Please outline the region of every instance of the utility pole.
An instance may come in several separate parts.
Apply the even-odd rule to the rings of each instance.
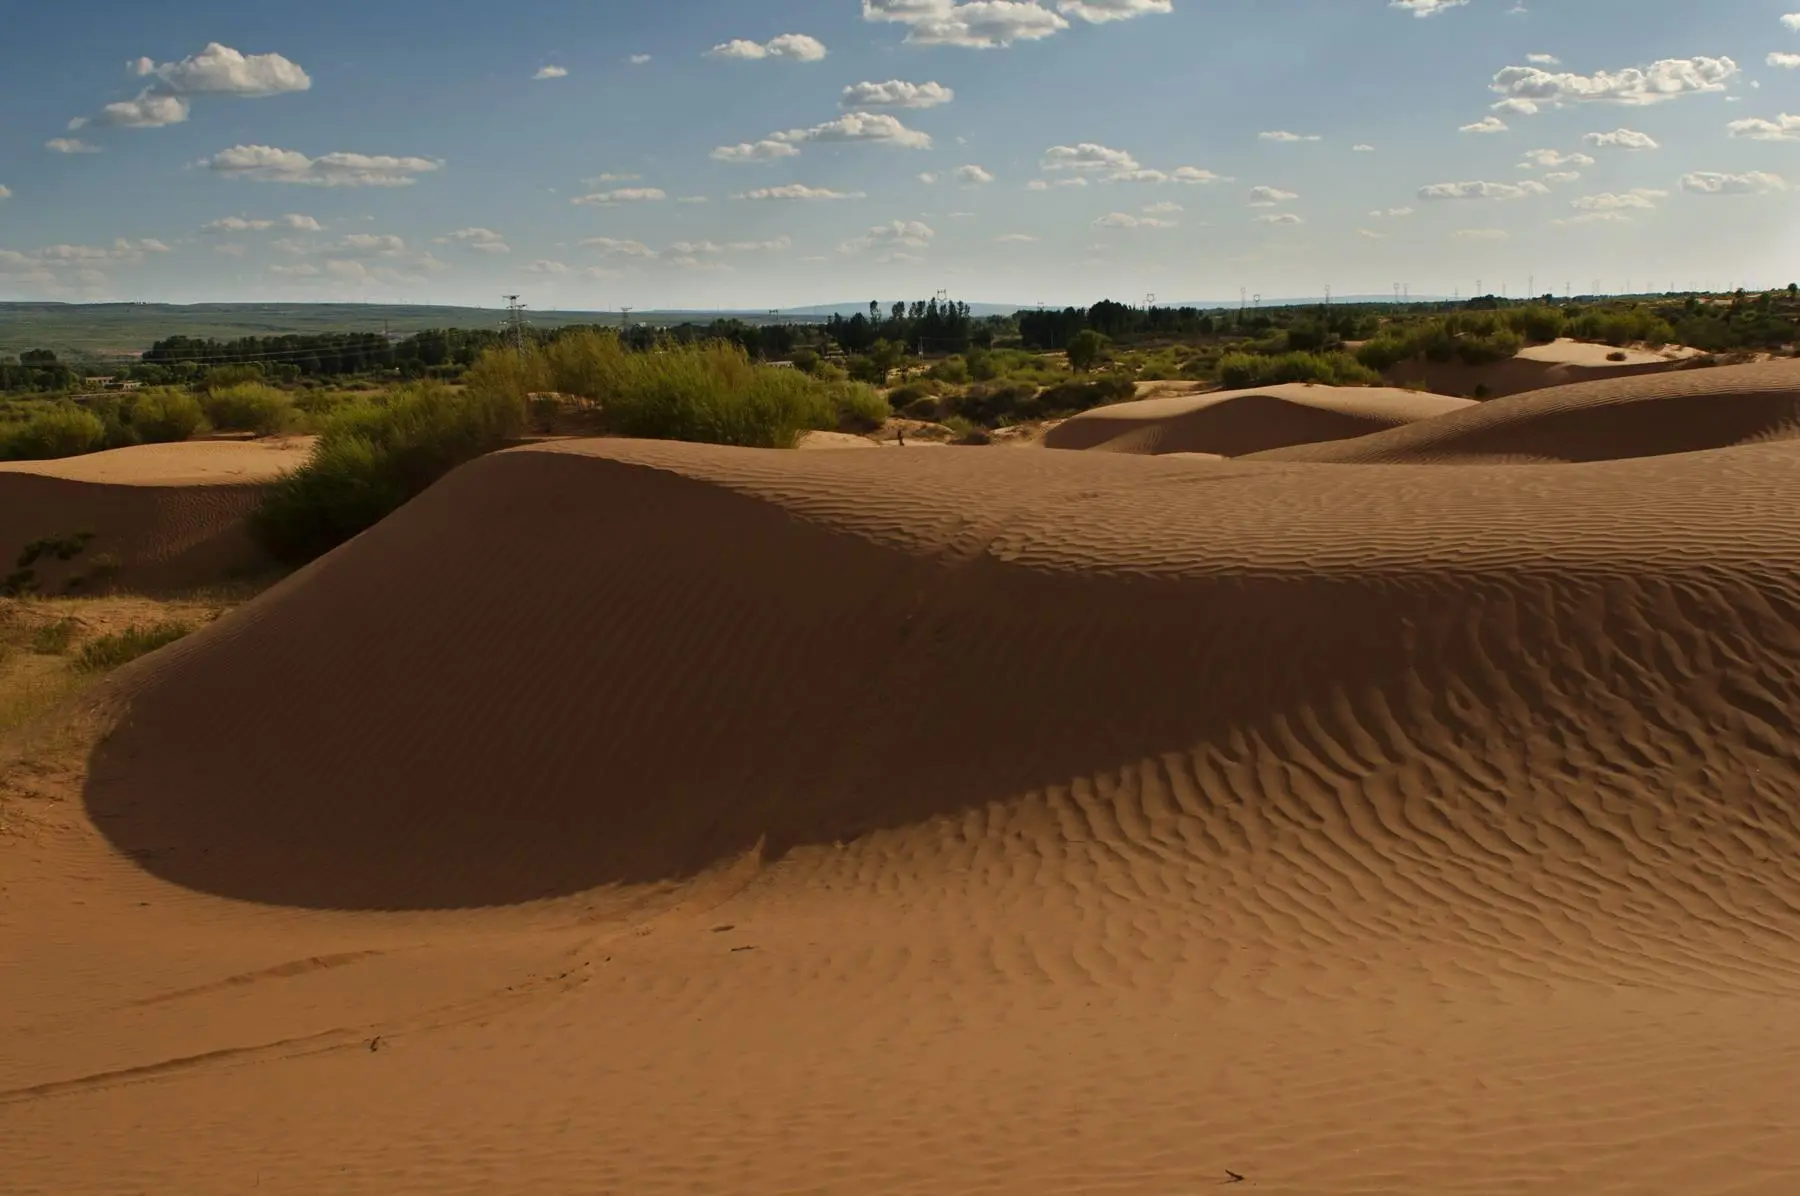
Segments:
[[[1395,281],[1392,285],[1394,301],[1397,306],[1400,301],[1401,284]]]
[[[1528,274],[1528,281],[1527,298],[1536,298],[1535,285],[1535,274]]]
[[[1154,307],[1156,302],[1156,296],[1154,292],[1147,292],[1145,296],[1144,305],[1146,312]]]
[[[1326,283],[1324,290],[1325,305],[1328,309],[1331,305],[1332,299],[1332,284]]]

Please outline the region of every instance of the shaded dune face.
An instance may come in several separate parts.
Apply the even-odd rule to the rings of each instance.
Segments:
[[[1590,462],[1694,452],[1791,437],[1800,432],[1800,361],[1785,360],[1748,365],[1686,370],[1634,378],[1615,378],[1571,384],[1495,400],[1421,422],[1333,444],[1297,444],[1262,454],[1266,459],[1328,463]]]
[[[1800,684],[1800,452],[1787,443],[1587,466],[1342,469],[1226,461],[1206,468],[1105,454],[792,454],[627,442],[585,442],[498,454],[464,467],[378,527],[121,679],[124,714],[93,755],[86,805],[113,844],[168,881],[234,898],[314,908],[442,908],[508,904],[611,884],[679,879],[760,845],[764,858],[936,820],[1035,869],[1070,851],[1118,853],[1148,888],[1176,899],[1203,882],[1218,910],[1342,944],[1353,926],[1438,944],[1611,939],[1677,963],[1779,932],[1800,905],[1800,762],[1790,728]]]
[[[1143,400],[1093,409],[1049,429],[1044,439],[1045,447],[1151,455],[1203,453],[1232,457],[1288,446],[1350,439],[1474,405],[1468,400],[1378,388],[1340,388],[1294,384],[1247,391],[1223,392]]]

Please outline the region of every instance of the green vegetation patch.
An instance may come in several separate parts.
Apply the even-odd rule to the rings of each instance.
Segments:
[[[164,621],[143,627],[131,627],[124,631],[95,638],[82,646],[73,663],[77,670],[86,674],[109,671],[185,637],[194,629],[189,624],[177,621]]]

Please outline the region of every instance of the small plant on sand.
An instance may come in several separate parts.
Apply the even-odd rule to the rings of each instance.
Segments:
[[[1606,353],[1606,359],[1610,362],[1616,362],[1620,363],[1628,361],[1628,354],[1622,350],[1614,350]]]
[[[165,621],[145,627],[132,627],[120,632],[96,638],[83,646],[77,655],[75,665],[78,671],[92,673],[109,671],[185,637],[193,630],[190,625],[176,621]]]
[[[76,619],[64,618],[40,627],[33,633],[30,643],[31,650],[38,655],[62,655],[68,651],[80,626]]]

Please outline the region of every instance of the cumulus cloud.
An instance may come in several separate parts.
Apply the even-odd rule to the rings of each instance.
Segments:
[[[965,4],[948,0],[863,0],[864,20],[901,23],[907,27],[906,42],[917,45],[939,45],[983,49],[1007,47],[1017,42],[1041,40],[1069,28],[1068,20],[1030,0],[974,0]]]
[[[1376,152],[1373,145],[1365,143],[1360,143],[1352,146],[1353,152],[1362,153],[1369,153]]]
[[[1630,217],[1623,212],[1615,209],[1605,209],[1582,213],[1574,217],[1554,219],[1551,223],[1556,226],[1578,226],[1601,223],[1630,223]]]
[[[1418,193],[1420,200],[1435,201],[1484,199],[1513,200],[1548,194],[1549,188],[1533,179],[1517,184],[1480,181],[1472,181],[1432,184],[1421,188]]]
[[[1552,184],[1560,184],[1575,181],[1582,177],[1580,171],[1552,171],[1541,176],[1544,182]]]
[[[1782,25],[1786,28],[1792,31],[1800,31],[1800,13],[1785,14],[1780,19]]]
[[[1562,66],[1561,60],[1556,56],[1548,53],[1531,53],[1527,55],[1527,60],[1530,64],[1538,66]]]
[[[1497,116],[1489,116],[1479,121],[1461,126],[1458,130],[1463,133],[1476,134],[1494,134],[1509,131],[1509,126]]]
[[[533,80],[548,80],[564,78],[570,73],[563,66],[547,65],[538,70],[533,76]]]
[[[1750,171],[1743,174],[1699,171],[1683,175],[1679,184],[1684,191],[1697,194],[1719,195],[1763,194],[1788,191],[1789,186],[1781,176],[1761,171]]]
[[[1015,233],[999,235],[994,240],[999,243],[1035,243],[1040,239],[1029,234]]]
[[[108,127],[129,128],[156,128],[186,122],[192,109],[187,98],[178,95],[160,94],[146,89],[133,99],[106,104],[94,118],[80,118],[70,122],[70,129],[78,129],[91,124]]]
[[[1321,135],[1304,135],[1285,130],[1262,131],[1258,135],[1260,139],[1273,142],[1283,143],[1317,142],[1321,140]]]
[[[844,192],[798,184],[790,184],[753,190],[733,196],[734,199],[758,201],[797,200],[801,201],[858,199],[867,197],[863,192]]]
[[[980,165],[971,164],[958,167],[954,173],[957,181],[966,185],[981,185],[992,184],[995,180],[995,176]]]
[[[914,83],[896,79],[883,82],[861,82],[845,87],[840,102],[845,110],[859,110],[885,108],[922,109],[934,107],[951,102],[954,98],[954,90],[936,82]]]
[[[1766,141],[1800,141],[1800,116],[1784,113],[1771,120],[1760,118],[1748,118],[1729,122],[1727,128],[1729,136],[1735,139]]]
[[[1142,210],[1146,213],[1156,215],[1184,212],[1183,205],[1167,201],[1162,201],[1145,206]]]
[[[312,158],[300,152],[259,145],[238,145],[217,153],[199,164],[217,173],[249,181],[335,187],[340,186],[398,187],[412,185],[422,176],[442,169],[443,161],[418,157],[331,153]]]
[[[1776,51],[1769,54],[1766,59],[1767,65],[1780,68],[1793,69],[1800,68],[1800,53]]]
[[[1133,228],[1150,228],[1163,229],[1176,227],[1177,222],[1152,216],[1139,216],[1122,212],[1111,212],[1092,221],[1095,227],[1128,229]]]
[[[1564,153],[1551,149],[1537,149],[1525,152],[1523,161],[1519,165],[1521,169],[1558,169],[1572,166],[1583,167],[1594,165],[1595,160],[1588,155],[1581,153]]]
[[[1096,24],[1128,19],[1151,14],[1168,14],[1172,12],[1172,0],[1060,0],[1058,10],[1066,15]]]
[[[1602,193],[1578,197],[1570,201],[1570,206],[1576,210],[1585,212],[1616,211],[1631,209],[1650,210],[1656,206],[1656,201],[1667,197],[1668,192],[1649,188],[1637,188],[1623,193]]]
[[[798,156],[800,151],[792,145],[782,141],[764,139],[757,142],[718,147],[712,151],[710,156],[716,160],[734,162],[765,162]]]
[[[1721,92],[1738,73],[1738,65],[1729,57],[1696,57],[1683,59],[1662,59],[1642,68],[1635,67],[1586,75],[1567,72],[1552,72],[1536,66],[1508,66],[1495,74],[1489,89],[1510,101],[1522,101],[1536,107],[1588,102],[1603,102],[1634,106],[1651,105],[1688,95]]]
[[[1438,15],[1452,8],[1467,4],[1469,0],[1390,0],[1390,7],[1409,12],[1416,18],[1426,18]]]
[[[840,243],[839,251],[843,253],[857,253],[876,249],[927,248],[935,237],[935,230],[920,221],[895,221],[871,227],[864,235]]]
[[[385,257],[397,257],[406,253],[406,243],[400,236],[377,234],[350,234],[329,248],[329,252]]]
[[[144,56],[127,65],[135,77],[154,80],[132,99],[106,104],[95,117],[72,120],[69,127],[76,130],[89,124],[125,128],[155,128],[186,122],[191,110],[191,96],[214,95],[256,98],[309,90],[312,79],[297,64],[277,53],[247,55],[214,41],[198,53],[178,61],[159,64]]]
[[[440,238],[440,243],[455,243],[460,244],[472,251],[490,254],[506,254],[511,252],[510,247],[502,234],[482,227],[472,227],[457,230],[444,238]]]
[[[594,193],[572,198],[570,202],[577,205],[602,206],[613,206],[629,203],[660,202],[667,198],[666,192],[660,188],[624,188]]]
[[[706,57],[721,59],[756,60],[779,58],[805,62],[819,61],[827,56],[827,49],[818,39],[802,34],[784,34],[763,43],[742,39],[737,39],[717,45],[706,52]]]
[[[212,221],[202,226],[200,232],[205,233],[232,233],[267,230],[274,227],[275,221],[263,219],[249,219],[233,216]]]
[[[1468,228],[1456,230],[1453,234],[1455,238],[1466,240],[1495,241],[1507,239],[1508,235],[1505,230],[1488,228]]]
[[[1386,218],[1404,218],[1414,215],[1415,209],[1403,206],[1401,207],[1391,207],[1384,210],[1379,209],[1370,212],[1370,216],[1377,219]]]
[[[102,152],[100,147],[89,144],[75,138],[56,138],[45,142],[45,148],[51,152],[65,154],[90,154]]]
[[[1127,172],[1139,169],[1139,164],[1130,153],[1094,143],[1084,142],[1074,146],[1056,145],[1046,150],[1040,161],[1041,168],[1047,171],[1110,172]]]
[[[1270,186],[1255,186],[1249,190],[1249,207],[1268,207],[1298,198],[1297,193]]]
[[[632,65],[643,65],[652,61],[652,55],[645,53],[638,53],[630,56],[628,62]]]
[[[521,268],[524,272],[541,275],[557,276],[566,275],[572,273],[572,267],[559,261],[541,259]]]
[[[1585,145],[1600,148],[1617,148],[1634,151],[1646,151],[1660,148],[1658,142],[1648,134],[1625,128],[1619,128],[1609,132],[1591,132],[1584,135],[1582,139]]]
[[[1173,171],[1170,176],[1175,182],[1199,185],[1231,180],[1207,170],[1190,166],[1182,166]]]
[[[581,247],[594,249],[603,256],[646,259],[656,257],[656,252],[640,241],[607,237],[595,237],[581,240],[577,243]]]
[[[1293,213],[1266,213],[1254,217],[1255,222],[1270,225],[1298,225],[1304,223],[1302,217]]]

